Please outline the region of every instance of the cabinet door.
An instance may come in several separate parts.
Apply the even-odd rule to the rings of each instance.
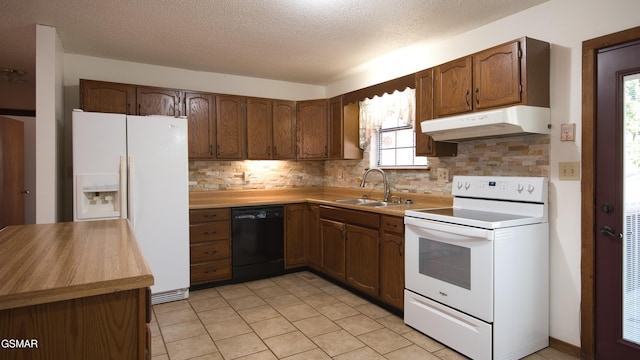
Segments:
[[[329,100],[329,159],[362,159],[362,151],[359,147],[359,106],[356,102],[348,104],[344,104],[342,95]]]
[[[344,223],[325,219],[320,219],[320,230],[321,270],[327,274],[341,281],[345,282],[345,242],[344,238],[346,229]]]
[[[188,157],[194,159],[209,159],[213,158],[213,146],[215,117],[214,119],[215,109],[214,96],[211,94],[191,92],[185,93],[185,102],[186,114],[188,121]]]
[[[306,218],[306,233],[308,256],[308,265],[315,269],[320,269],[320,261],[321,255],[319,233],[319,206],[310,204],[307,205]]]
[[[521,82],[519,41],[506,44],[483,51],[473,55],[474,108],[478,109],[483,109],[513,104],[521,102]]]
[[[343,120],[343,108],[342,97],[337,97],[330,99],[329,110],[329,122],[330,126],[329,139],[329,159],[341,159],[344,153],[343,140],[344,135]]]
[[[434,71],[434,99],[435,117],[440,117],[468,112],[472,110],[472,66],[471,55],[463,58],[446,63],[436,67]]]
[[[291,268],[303,266],[307,265],[307,244],[305,240],[305,214],[306,204],[292,204],[290,205],[286,205],[285,210],[285,268]]]
[[[433,69],[428,69],[420,72],[416,73],[416,125],[415,132],[416,156],[455,156],[457,153],[457,143],[449,143],[435,142],[431,136],[429,136],[421,131],[420,122],[433,119],[433,109],[434,105],[433,92],[434,83],[433,82]]]
[[[93,112],[116,113],[132,115],[136,114],[135,106],[136,102],[136,90],[134,85],[117,83],[88,80],[80,79],[80,108],[87,112]]]
[[[404,278],[404,236],[403,219],[399,217],[383,216],[382,223],[382,231],[380,247],[380,298],[386,303],[393,306],[398,309],[403,310]]]
[[[377,296],[379,289],[379,262],[378,258],[379,254],[379,234],[378,230],[370,229],[348,224],[346,226],[346,282],[363,292],[373,296]]]
[[[137,87],[136,92],[137,108],[138,106],[137,114],[141,116],[152,115],[161,115],[178,117],[182,115],[182,106],[181,102],[182,94],[181,90],[150,87]]]
[[[297,123],[298,159],[326,159],[328,156],[328,100],[313,100],[297,102]]]
[[[247,158],[259,160],[272,159],[273,154],[272,133],[272,101],[268,99],[248,98],[247,101]]]
[[[296,140],[296,102],[292,101],[274,100],[273,103],[273,159],[295,159],[297,147]]]
[[[216,95],[216,156],[218,159],[241,160],[245,158],[246,146],[245,147],[246,139],[246,97],[223,95]]]

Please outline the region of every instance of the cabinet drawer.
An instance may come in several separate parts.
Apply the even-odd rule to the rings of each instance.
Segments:
[[[379,215],[372,212],[354,210],[325,206],[320,206],[320,217],[323,219],[327,219],[375,229],[379,229]]]
[[[222,208],[220,209],[204,209],[190,210],[189,214],[190,218],[190,223],[196,223],[216,221],[230,220],[230,208]]]
[[[218,260],[200,264],[191,265],[190,272],[191,285],[229,279],[231,278],[231,264],[230,260]]]
[[[190,226],[190,243],[194,243],[210,241],[217,240],[225,240],[230,238],[230,221],[221,221],[219,222],[215,222],[198,224]]]
[[[191,264],[206,262],[214,260],[225,259],[230,259],[230,246],[229,241],[223,241],[218,241],[193,245],[190,246],[190,258]]]
[[[381,230],[385,232],[392,232],[402,234],[404,231],[404,223],[402,217],[388,216],[382,216],[381,221]]]

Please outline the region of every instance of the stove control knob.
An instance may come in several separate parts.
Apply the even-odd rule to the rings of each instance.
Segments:
[[[524,185],[520,184],[518,184],[517,187],[517,192],[520,193],[524,190]]]
[[[534,190],[534,188],[533,184],[529,184],[527,187],[527,191],[531,194]]]
[[[471,184],[469,182],[465,182],[464,186],[465,190],[468,190],[470,188]]]
[[[461,189],[463,185],[462,181],[458,181],[457,184],[457,188],[460,189]]]

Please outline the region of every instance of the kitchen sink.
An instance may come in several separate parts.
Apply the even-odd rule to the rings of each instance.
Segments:
[[[352,204],[364,205],[369,204],[376,204],[381,202],[377,200],[375,200],[362,198],[359,198],[355,199],[344,199],[334,200],[339,203]]]
[[[382,207],[398,205],[403,205],[402,203],[392,202],[378,201],[376,201],[371,203],[359,204],[363,206],[376,207]]]
[[[402,203],[391,202],[387,202],[383,201],[368,199],[359,198],[355,199],[344,199],[334,200],[339,203],[358,205],[369,207],[380,207],[396,205],[402,205]]]

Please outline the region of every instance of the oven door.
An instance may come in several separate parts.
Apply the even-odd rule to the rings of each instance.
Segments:
[[[494,231],[410,217],[405,217],[405,287],[409,290],[489,323],[493,323],[493,245]]]

